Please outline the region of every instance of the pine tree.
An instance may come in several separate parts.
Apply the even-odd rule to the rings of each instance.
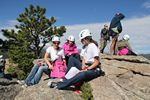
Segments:
[[[19,70],[23,70],[24,73],[27,73],[29,70],[32,63],[33,59],[41,57],[40,56],[40,54],[43,48],[46,44],[46,43],[50,42],[52,36],[54,35],[63,36],[63,32],[64,34],[66,30],[65,26],[56,27],[54,24],[56,21],[57,20],[53,17],[52,17],[49,19],[44,16],[46,12],[46,9],[39,6],[34,7],[33,5],[30,5],[29,8],[25,8],[25,10],[22,14],[21,13],[17,19],[17,21],[20,23],[17,25],[15,25],[16,30],[11,30],[3,29],[2,31],[4,36],[8,39],[7,43],[8,43],[9,50],[8,54],[10,59],[13,63],[17,64]]]

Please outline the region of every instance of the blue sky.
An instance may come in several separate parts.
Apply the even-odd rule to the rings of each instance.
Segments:
[[[150,40],[147,40],[147,42],[143,44],[140,44],[144,42],[147,37],[150,37],[150,29],[149,31],[150,24],[150,20],[149,23],[150,17],[150,0],[1,0],[0,3],[0,29],[6,28],[10,29],[11,28],[16,24],[17,24],[16,19],[24,10],[25,7],[29,7],[30,4],[36,5],[40,5],[42,7],[46,8],[46,17],[49,18],[53,15],[57,20],[56,24],[57,26],[64,25],[67,27],[67,33],[62,39],[63,42],[67,36],[71,34],[75,35],[76,39],[78,35],[77,35],[81,30],[85,28],[89,28],[94,34],[93,33],[94,37],[98,42],[99,38],[99,34],[100,30],[103,26],[103,24],[109,24],[112,18],[116,12],[122,12],[126,17],[124,21],[122,21],[123,25],[123,31],[122,35],[127,33],[131,36],[136,36],[130,39],[130,41],[133,46],[133,49],[138,53],[150,53]],[[80,44],[77,40],[77,43],[80,48]],[[139,41],[139,36],[142,37]],[[3,37],[0,33],[0,37],[2,37],[3,39]],[[138,40],[136,43],[134,39]],[[137,30],[140,28],[139,32]]]
[[[15,20],[18,16],[19,14],[23,12],[25,7],[27,7],[31,4],[35,5],[39,5],[47,9],[46,16],[48,17],[55,16],[57,19],[57,24],[60,25],[66,25],[81,24],[94,23],[101,22],[110,21],[115,12],[119,12],[117,11],[124,13],[126,16],[126,18],[131,18],[129,17],[148,15],[150,12],[150,10],[146,9],[145,8],[142,4],[149,0],[1,0],[0,5],[0,11],[1,15],[0,18],[0,22],[3,22],[4,25],[5,21],[11,20]]]

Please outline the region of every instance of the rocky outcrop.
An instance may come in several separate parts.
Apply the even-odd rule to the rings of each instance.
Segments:
[[[13,79],[11,80],[4,78],[0,78],[0,100],[14,100],[15,96],[22,90],[21,86],[18,85],[16,81],[16,80]]]
[[[101,58],[102,68],[105,72],[105,76],[102,76],[96,79],[91,81],[90,83],[93,90],[92,92],[94,97],[94,100],[149,100],[150,96],[150,83],[149,85],[150,79],[150,65],[149,60],[148,60],[141,56],[114,56],[113,59],[106,55],[102,55]]]
[[[91,86],[94,99],[95,100],[149,100],[150,96],[150,83],[149,85],[150,79],[150,61],[145,58],[141,56],[113,56],[113,60],[109,55],[101,55],[101,60],[102,68],[105,73],[105,76],[101,76],[89,82]],[[82,98],[74,92],[73,91],[63,90],[51,89],[47,87],[48,80],[43,80],[48,76],[44,75],[41,80],[39,84],[25,88],[20,89],[21,86],[20,86],[14,82],[13,81],[9,82],[0,81],[0,100],[50,100],[82,100]]]
[[[24,90],[19,93],[15,98],[15,100],[81,100],[81,97],[74,92],[72,91],[63,90],[59,90],[51,88],[50,88],[47,86],[48,80],[43,80],[48,77],[45,76],[47,75],[44,75],[41,80],[39,84],[32,86],[30,86],[26,88],[24,88]]]

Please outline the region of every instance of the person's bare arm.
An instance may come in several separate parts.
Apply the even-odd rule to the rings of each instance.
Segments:
[[[44,56],[44,59],[50,69],[53,69],[53,67],[50,62],[49,59],[49,54],[46,52]]]
[[[85,64],[85,60],[83,56],[81,56],[82,62],[82,70],[85,70],[87,68]]]

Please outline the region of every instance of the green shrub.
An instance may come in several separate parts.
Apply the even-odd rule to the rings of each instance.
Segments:
[[[16,72],[17,76],[17,79],[22,80],[26,78],[26,73],[22,70],[17,70],[17,74]]]
[[[82,91],[81,97],[85,100],[94,100],[93,97],[92,93],[92,89],[89,83],[85,82],[81,87],[81,91]]]
[[[15,67],[11,67],[13,66],[9,67],[7,70],[7,73],[11,75],[11,76],[20,80],[27,78],[26,77],[26,73],[22,70],[20,70]]]
[[[11,74],[13,77],[16,73],[16,68],[12,66],[10,66],[7,70],[8,74]]]

